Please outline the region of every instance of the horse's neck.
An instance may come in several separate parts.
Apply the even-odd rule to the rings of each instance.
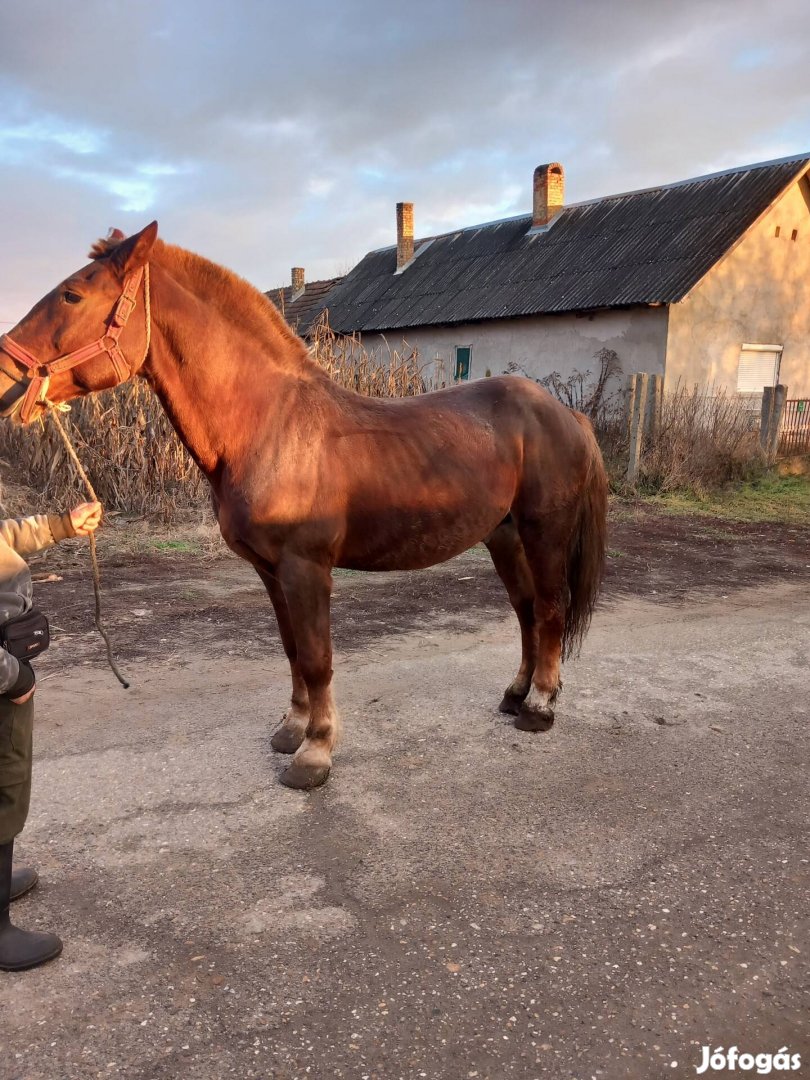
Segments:
[[[170,273],[153,273],[153,336],[149,358],[143,372],[157,394],[177,433],[199,467],[213,484],[224,469],[238,470],[256,437],[258,426],[266,430],[273,427],[274,417],[295,395],[298,384],[318,376],[299,339],[274,326],[271,318],[259,331],[223,314],[215,304],[180,284]]]

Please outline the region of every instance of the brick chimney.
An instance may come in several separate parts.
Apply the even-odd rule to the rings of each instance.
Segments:
[[[414,212],[413,203],[398,202],[396,206],[397,230],[397,270],[401,270],[414,256]]]
[[[534,172],[533,179],[533,213],[532,228],[545,226],[563,208],[565,179],[563,166],[558,163],[548,163],[537,167]]]
[[[305,287],[305,269],[302,267],[292,267],[291,272],[291,298],[295,297],[304,291]]]

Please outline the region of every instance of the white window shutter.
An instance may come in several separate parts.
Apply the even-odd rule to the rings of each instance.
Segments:
[[[781,349],[764,350],[759,348],[755,349],[744,348],[740,354],[737,384],[737,391],[741,393],[750,394],[754,393],[761,394],[764,387],[776,385],[778,375],[778,369]]]

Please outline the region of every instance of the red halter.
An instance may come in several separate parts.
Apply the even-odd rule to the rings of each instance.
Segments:
[[[131,377],[132,372],[118,343],[118,339],[137,304],[136,296],[144,274],[144,266],[125,275],[122,291],[108,320],[106,333],[96,341],[55,359],[44,363],[23,347],[12,340],[8,334],[0,336],[0,349],[26,368],[29,382],[19,410],[22,423],[28,423],[37,404],[47,401],[47,390],[51,376],[71,369],[104,352],[110,359],[118,385]],[[147,342],[149,334],[149,304],[146,284],[144,299],[147,323]],[[4,415],[10,415],[15,410],[13,405]]]

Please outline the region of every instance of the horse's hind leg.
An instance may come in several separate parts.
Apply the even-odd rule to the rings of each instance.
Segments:
[[[534,602],[534,584],[523,545],[513,519],[510,515],[485,541],[497,572],[504,584],[519,622],[521,634],[522,656],[519,670],[515,678],[507,688],[498,709],[502,712],[517,716],[524,700],[529,692],[536,664],[537,642]]]
[[[290,665],[292,681],[292,692],[290,708],[284,717],[281,725],[271,738],[271,746],[280,753],[294,754],[304,741],[310,713],[307,687],[299,667],[294,633],[286,601],[278,579],[270,571],[258,570],[259,575],[266,588],[275,612],[284,649]]]
[[[515,724],[520,730],[533,731],[549,730],[554,720],[553,705],[561,688],[560,672],[567,603],[567,563],[571,532],[571,512],[547,513],[542,520],[520,520],[519,531],[534,584],[534,604],[537,650],[530,690],[520,708]]]

